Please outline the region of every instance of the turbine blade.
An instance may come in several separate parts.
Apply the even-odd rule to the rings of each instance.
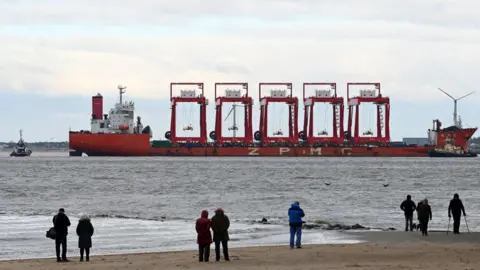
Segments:
[[[232,107],[232,108],[227,115],[224,120],[225,121],[226,121],[235,108],[236,107]]]
[[[477,91],[474,91],[470,93],[459,98],[456,99],[459,100],[460,100],[475,93]]]
[[[455,98],[454,98],[449,94],[443,90],[439,88],[436,88],[448,96],[452,99],[455,100]]]

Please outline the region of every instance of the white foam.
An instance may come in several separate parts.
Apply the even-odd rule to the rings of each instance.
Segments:
[[[186,250],[196,250],[196,234],[193,222],[177,221],[156,221],[107,218],[96,218],[91,220],[95,228],[92,253],[98,255],[126,253],[173,251]],[[52,225],[52,218],[43,216],[0,216],[0,244],[2,248],[0,255],[1,260],[9,259],[54,257],[54,241],[45,237],[45,233]],[[235,247],[288,245],[289,237],[287,226],[275,225],[233,223],[229,230],[231,240],[228,246]],[[352,239],[345,235],[332,231],[303,230],[302,244],[354,244],[362,241]],[[77,239],[75,232],[77,220],[71,217],[72,224],[68,238],[68,253],[72,256],[78,256]]]

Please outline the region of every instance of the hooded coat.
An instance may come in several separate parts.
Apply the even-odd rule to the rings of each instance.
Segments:
[[[212,217],[211,222],[211,227],[214,234],[213,239],[215,241],[226,241],[230,240],[229,236],[228,231],[230,224],[230,222],[228,216],[224,214],[224,210],[220,208],[215,211],[215,215]]]
[[[77,235],[79,236],[78,245],[79,248],[91,248],[92,246],[92,237],[94,233],[94,229],[89,218],[85,216],[81,217],[77,226],[76,231]]]
[[[432,213],[430,205],[428,204],[428,200],[423,200],[422,205],[421,203],[418,207],[417,214],[418,212],[418,218],[421,223],[428,223],[428,221],[432,219]]]
[[[301,226],[303,222],[302,219],[305,215],[304,212],[297,203],[293,203],[288,211],[289,221],[289,225],[292,226]]]
[[[454,217],[455,218],[460,218],[463,211],[464,216],[465,214],[465,210],[463,204],[463,203],[459,198],[458,194],[455,194],[454,199],[451,200],[449,206],[448,210],[449,214],[451,213]]]
[[[212,237],[210,229],[211,225],[211,221],[208,218],[208,212],[204,209],[201,214],[201,216],[196,222],[197,242],[200,245],[207,245],[212,243]]]

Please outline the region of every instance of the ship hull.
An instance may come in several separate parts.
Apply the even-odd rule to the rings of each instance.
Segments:
[[[149,156],[199,156],[240,157],[246,156],[273,157],[309,157],[313,156],[322,157],[343,157],[347,156],[354,157],[428,157],[427,152],[434,147],[397,147],[393,148],[385,147],[374,147],[370,148],[366,147],[220,147],[217,148],[213,147],[191,148],[150,148],[149,152]]]
[[[23,154],[20,154],[12,153],[11,152],[10,157],[27,157],[31,155],[27,153]]]
[[[455,153],[438,151],[434,150],[430,150],[429,152],[428,150],[428,156],[431,157],[442,157],[446,158],[453,157],[460,158],[477,157],[478,155],[478,154],[470,152],[464,153]]]
[[[77,156],[83,153],[89,156],[204,156],[226,156],[235,157],[250,156],[273,157],[305,157],[312,156],[335,157],[347,156],[356,157],[428,157],[428,151],[435,148],[431,146],[391,147],[363,147],[359,146],[349,147],[254,147],[215,147],[211,145],[203,147],[150,147],[149,134],[103,134],[81,133],[70,133],[70,148],[75,154],[71,156]]]
[[[148,156],[150,145],[150,139],[149,134],[114,134],[69,132],[69,148],[75,152],[75,155],[80,155],[84,153],[89,156]]]
[[[24,152],[16,152],[14,151],[10,153],[10,157],[27,157],[31,155],[32,153],[32,151],[30,150],[28,150]]]

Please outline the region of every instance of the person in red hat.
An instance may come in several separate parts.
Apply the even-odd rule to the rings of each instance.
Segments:
[[[214,234],[213,236],[213,240],[215,244],[216,262],[220,260],[220,244],[221,242],[225,261],[229,261],[228,244],[229,238],[228,231],[230,223],[228,216],[224,214],[223,208],[219,208],[215,211],[215,215],[212,218],[211,223],[211,227]]]
[[[197,241],[199,248],[199,261],[202,262],[204,261],[207,262],[209,261],[210,251],[210,245],[212,242],[212,236],[210,230],[211,222],[208,218],[208,211],[204,210],[201,213],[201,217],[196,221]]]

